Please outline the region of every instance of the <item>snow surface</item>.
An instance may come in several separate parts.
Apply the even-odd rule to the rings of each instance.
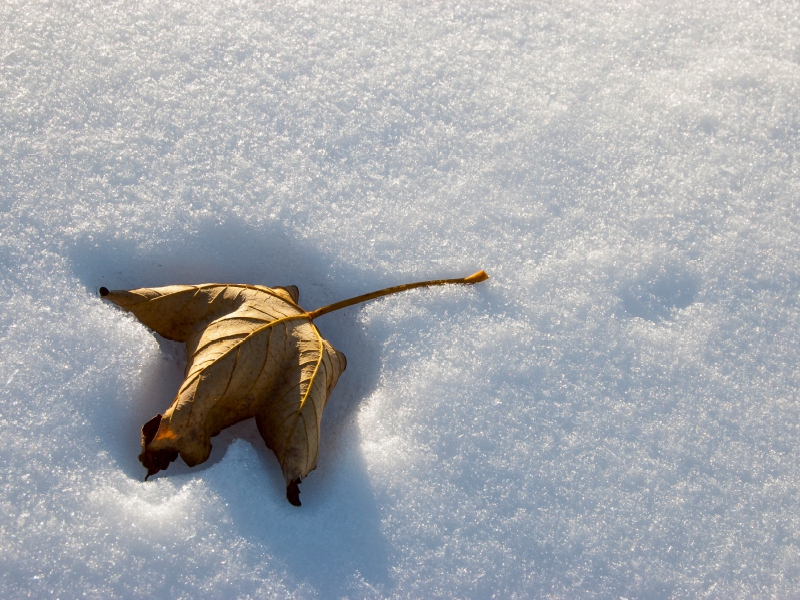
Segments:
[[[800,597],[800,430],[798,350],[800,346],[800,11],[796,2],[570,2],[501,3],[6,1],[0,7],[0,356],[0,597],[122,598],[267,598]],[[215,437],[211,461],[193,469],[177,464],[146,484],[138,460],[140,425],[169,404],[181,379],[184,351],[99,299],[96,290],[217,281],[299,286],[306,309],[386,286],[423,279],[467,275],[482,267],[493,277],[485,284],[414,291],[321,317],[317,326],[350,361],[326,409],[319,467],[303,483],[300,510],[286,503],[280,470],[249,422]]]

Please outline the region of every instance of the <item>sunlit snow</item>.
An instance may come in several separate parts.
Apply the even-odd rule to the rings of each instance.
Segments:
[[[578,598],[795,597],[800,595],[800,368],[800,11],[795,1],[561,2],[512,3],[5,1],[0,6],[0,590],[2,598]],[[250,422],[217,436],[209,463],[191,469],[178,463],[147,483],[137,457],[141,424],[168,406],[182,378],[184,351],[98,298],[97,290],[209,282],[297,285],[307,309],[393,284],[470,274],[483,267],[492,278],[484,284],[412,291],[321,317],[316,325],[349,362],[325,412],[319,467],[303,481],[301,509],[286,503],[280,469]]]

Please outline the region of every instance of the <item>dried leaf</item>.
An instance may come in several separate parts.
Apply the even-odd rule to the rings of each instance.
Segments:
[[[464,279],[428,281],[388,288],[308,312],[298,306],[298,290],[293,285],[287,288],[229,284],[184,285],[113,292],[100,287],[101,296],[133,314],[144,324],[167,339],[185,343],[187,352],[185,379],[170,407],[142,427],[142,453],[138,457],[147,470],[147,477],[164,469],[180,455],[187,465],[194,466],[207,460],[211,450],[210,438],[237,422],[254,417],[263,439],[279,460],[287,486],[287,499],[296,506],[300,505],[298,483],[316,467],[323,409],[339,377],[346,367],[346,358],[323,338],[312,321],[319,316],[340,308],[406,289],[449,283],[476,283],[489,277],[482,271]]]

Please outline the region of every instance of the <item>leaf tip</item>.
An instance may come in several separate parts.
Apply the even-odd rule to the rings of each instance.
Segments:
[[[168,468],[169,464],[177,459],[179,452],[172,450],[160,450],[152,451],[147,449],[147,445],[153,440],[158,430],[163,416],[159,414],[143,425],[142,430],[142,453],[138,456],[139,460],[147,470],[147,474],[144,481],[150,476]]]
[[[483,270],[481,270],[465,278],[464,278],[463,282],[469,284],[473,284],[481,282],[489,279],[488,274]]]
[[[302,482],[301,481],[300,476],[290,482],[287,486],[286,491],[286,497],[290,504],[294,506],[300,507],[301,503],[299,497],[300,492],[298,484]]]

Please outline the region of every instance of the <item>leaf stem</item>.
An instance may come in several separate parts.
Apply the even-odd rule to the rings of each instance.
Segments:
[[[448,284],[475,284],[486,280],[490,277],[482,270],[464,278],[434,280],[405,284],[391,287],[358,296],[329,305],[317,309],[313,311],[308,312],[308,317],[312,320],[322,315],[356,304],[364,302],[384,296],[420,287],[434,286]]]

